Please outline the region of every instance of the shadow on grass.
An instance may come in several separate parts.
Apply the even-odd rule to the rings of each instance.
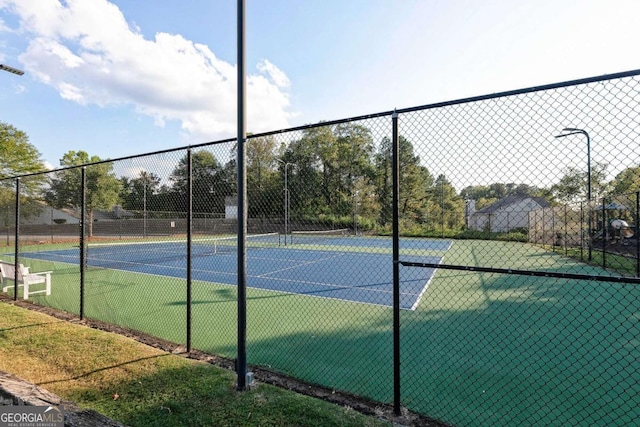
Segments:
[[[98,392],[91,390],[79,390],[67,397],[83,404],[90,404],[100,412],[130,426],[192,426],[235,425],[256,426],[268,425],[277,426],[349,426],[384,425],[372,419],[368,421],[359,413],[338,408],[313,399],[274,387],[262,384],[249,391],[239,393],[235,389],[235,374],[204,363],[188,366],[162,370],[151,375],[140,377],[127,381],[108,384]]]
[[[115,369],[120,368],[137,363],[143,361],[151,360],[155,360],[166,357],[171,356],[170,352],[169,354],[161,354],[129,360],[125,362],[117,364],[106,366],[99,368],[91,370],[82,374],[55,380],[47,381],[36,384],[42,386],[49,384],[61,383],[69,381],[77,380],[88,377],[95,374]]]
[[[2,328],[0,330],[0,334],[4,332],[21,329],[31,328],[36,327],[55,324],[66,323],[65,321],[61,320],[58,321],[46,322],[30,324],[28,325],[24,325],[12,327]]]

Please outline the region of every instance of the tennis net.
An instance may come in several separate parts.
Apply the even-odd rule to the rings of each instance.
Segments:
[[[295,244],[320,245],[325,244],[329,245],[337,243],[337,239],[341,239],[350,235],[350,229],[346,228],[341,229],[320,230],[304,231],[292,231],[290,235],[290,243]]]
[[[88,257],[95,259],[114,259],[119,260],[123,259],[140,262],[165,260],[186,257],[188,240],[184,238],[171,238],[159,239],[155,238],[146,240],[92,243],[87,246]],[[200,237],[191,239],[191,252],[193,256],[206,256],[219,254],[236,253],[238,246],[238,236],[227,236],[225,237]],[[246,246],[248,250],[272,247],[276,247],[280,244],[278,233],[266,233],[268,234],[246,235]]]

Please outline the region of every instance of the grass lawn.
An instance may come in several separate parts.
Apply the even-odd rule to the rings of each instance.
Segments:
[[[259,384],[246,393],[235,391],[235,374],[211,365],[163,352],[122,336],[93,329],[4,303],[0,303],[0,370],[17,375],[85,408],[93,409],[125,424],[133,426],[302,426],[380,426],[388,424],[372,417],[367,417],[353,410],[264,384]]]
[[[588,280],[575,280],[447,270],[438,269],[416,310],[401,311],[402,404],[411,410],[455,425],[476,426],[548,425],[592,425],[625,426],[640,418],[640,386],[637,363],[640,358],[640,286]],[[393,360],[392,309],[388,307],[261,290],[249,289],[247,307],[247,345],[249,363],[302,379],[390,404],[393,396]],[[86,273],[85,316],[152,334],[177,343],[186,342],[185,279],[92,268]],[[614,274],[526,243],[470,240],[455,242],[445,255],[444,262],[449,264],[606,275]],[[203,282],[193,282],[193,348],[231,358],[236,355],[236,289],[232,286]],[[33,298],[37,303],[79,313],[79,274],[75,265],[29,260],[33,270],[56,270],[53,295]],[[404,267],[403,274],[410,278],[412,268]],[[358,270],[354,267],[353,280],[358,281]]]

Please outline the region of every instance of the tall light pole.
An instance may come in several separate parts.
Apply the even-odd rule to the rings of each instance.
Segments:
[[[287,236],[289,233],[289,214],[290,202],[289,198],[288,177],[288,166],[295,164],[287,162],[280,159],[276,159],[279,163],[283,164],[284,168],[284,178],[285,176],[284,183],[284,232],[285,236],[284,240],[285,246],[287,241]]]
[[[591,150],[590,137],[587,131],[577,128],[565,128],[561,131],[565,133],[554,136],[558,139],[579,134],[586,137],[587,147],[587,190],[588,212],[588,260],[592,261],[592,237],[591,222],[592,218],[591,209],[592,194],[591,175]]]
[[[4,64],[0,64],[0,70],[2,70],[21,76],[24,74],[24,71],[10,66]]]

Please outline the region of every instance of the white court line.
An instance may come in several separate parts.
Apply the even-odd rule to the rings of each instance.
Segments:
[[[415,311],[420,302],[422,297],[429,287],[432,280],[436,274],[437,272],[437,268],[434,268],[433,274],[430,276],[422,290],[418,296],[415,302],[411,308],[412,311]],[[441,257],[438,263],[439,266],[443,261],[444,257]]]
[[[274,281],[295,283],[301,285],[323,286],[329,289],[317,292],[330,292],[334,290],[356,290],[361,292],[377,294],[390,294],[394,290],[370,289],[371,285],[355,286],[341,285],[333,283],[329,283],[295,279],[287,279],[274,277],[270,275],[280,272],[319,263],[350,254],[350,252],[332,253],[328,251],[317,251],[327,253],[332,255],[309,261],[290,260],[277,258],[275,260],[294,263],[297,265],[256,275],[249,275],[249,277],[272,280]],[[186,266],[172,266],[161,264],[135,261],[111,260],[88,256],[86,261],[112,262],[125,268],[104,267],[96,266],[98,268],[106,268],[110,270],[164,277],[171,277],[164,274],[139,272],[126,269],[126,265],[135,266],[141,266],[156,267],[161,270],[177,270],[182,271],[186,270]],[[271,289],[267,287],[251,287],[257,289],[294,295],[300,295],[352,303],[364,304],[389,308],[393,305],[348,299],[323,296],[310,293]],[[218,274],[229,277],[237,277],[237,272],[229,272],[207,269],[194,269],[193,271]],[[432,275],[414,305],[410,310],[414,310],[422,295],[426,290],[431,279]],[[236,286],[236,284],[213,282],[209,282],[205,280],[198,280],[202,282],[215,283],[230,286]],[[74,255],[55,255],[62,258],[78,258]],[[169,251],[158,251],[164,253],[173,253]],[[274,258],[258,257],[262,259],[272,259]],[[402,293],[402,295],[414,295],[407,293]],[[366,254],[376,256],[381,254]]]
[[[344,256],[344,253],[340,253],[332,256],[326,257],[319,259],[307,261],[296,261],[284,259],[274,259],[274,260],[293,263],[298,264],[292,266],[276,270],[270,271],[254,277],[267,277],[270,275],[284,271],[291,270],[295,269],[299,267],[306,266]],[[271,258],[260,258],[259,259],[268,260]]]

